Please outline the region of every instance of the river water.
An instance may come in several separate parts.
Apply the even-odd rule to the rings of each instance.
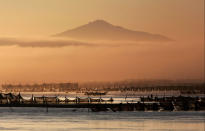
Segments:
[[[87,109],[79,109],[53,108],[49,108],[48,111],[44,108],[22,107],[0,107],[0,131],[89,131],[125,131],[205,131],[205,125],[204,120],[205,112],[92,112]]]

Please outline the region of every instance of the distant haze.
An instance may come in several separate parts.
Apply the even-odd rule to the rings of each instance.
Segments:
[[[112,0],[106,1],[86,0],[42,0],[44,1],[36,0],[31,1],[23,0],[6,0],[0,2],[0,83],[29,83],[81,81],[111,81],[129,79],[198,79],[204,79],[204,0],[159,0],[155,1],[147,0]]]

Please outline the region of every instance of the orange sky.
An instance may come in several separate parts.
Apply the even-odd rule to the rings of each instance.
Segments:
[[[202,36],[204,25],[203,21],[204,17],[204,0],[157,0],[153,1],[147,0],[111,0],[107,1],[93,0],[61,0],[59,3],[59,0],[34,0],[30,1],[24,0],[1,0],[0,3],[0,36],[4,36],[17,35],[23,36],[27,35],[42,36],[42,35],[46,36],[72,28],[86,23],[93,20],[98,19],[103,19],[114,24],[129,28],[129,29],[138,30],[168,35],[177,39],[185,39],[189,38],[196,39],[200,39]]]
[[[153,1],[149,0],[109,0],[105,1],[97,0],[42,0],[0,0],[0,38],[9,37],[46,37],[87,23],[97,19],[103,19],[115,25],[119,25],[129,29],[161,34],[174,39],[176,41],[169,43],[149,43],[145,45],[113,47],[75,47],[71,46],[59,48],[24,48],[16,46],[0,46],[0,83],[11,82],[22,82],[27,83],[31,82],[62,81],[106,80],[115,80],[135,78],[152,78],[183,79],[190,78],[203,79],[203,52],[204,46],[203,42],[204,34],[204,0],[157,0]]]

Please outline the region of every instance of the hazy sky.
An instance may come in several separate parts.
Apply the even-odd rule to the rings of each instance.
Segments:
[[[0,0],[0,36],[21,35],[19,36],[30,35],[39,36],[43,35],[45,36],[57,33],[68,29],[73,28],[86,23],[93,20],[98,19],[103,19],[114,24],[126,27],[135,30],[139,30],[156,33],[165,34],[171,37],[178,39],[186,38],[193,39],[199,39],[202,37],[204,25],[203,21],[204,11],[204,0],[59,0]]]
[[[0,0],[0,38],[15,37],[46,37],[87,23],[99,19],[103,19],[115,25],[122,26],[129,29],[161,34],[170,37],[176,41],[169,43],[148,43],[144,45],[113,47],[90,47],[86,46],[80,47],[69,46],[60,48],[38,48],[11,46],[0,46],[0,83],[11,82],[33,82],[56,81],[101,80],[115,80],[135,78],[156,78],[179,79],[188,78],[199,79],[203,79],[204,61],[203,55],[204,47],[204,0],[28,0]],[[5,44],[0,41],[0,45]]]

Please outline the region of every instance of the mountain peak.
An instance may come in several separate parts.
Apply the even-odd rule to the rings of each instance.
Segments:
[[[113,25],[104,20],[99,19],[99,20],[92,21],[90,22],[86,25],[84,26],[87,26],[91,28],[101,29],[106,28],[110,28],[115,27]]]
[[[111,24],[104,20],[100,19],[96,20],[88,23],[91,24],[104,25],[111,25]]]
[[[147,32],[137,31],[130,30],[122,27],[113,25],[109,23],[104,20],[100,19],[93,21],[86,24],[70,30],[65,31],[54,36],[61,37],[66,37],[73,38],[79,40],[95,40],[116,41],[170,41],[170,39],[165,36],[156,34],[152,34]]]

